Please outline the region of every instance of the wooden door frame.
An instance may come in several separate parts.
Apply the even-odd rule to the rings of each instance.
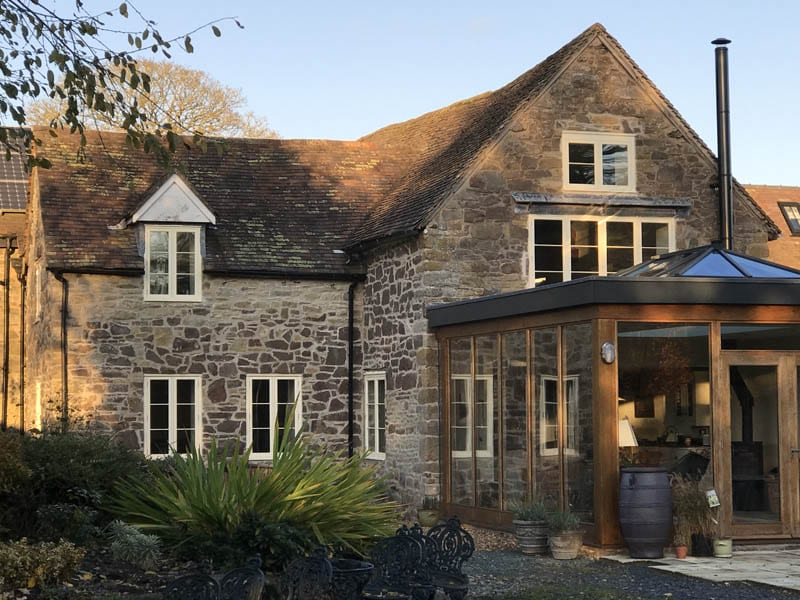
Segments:
[[[798,410],[796,373],[800,358],[800,352],[768,350],[721,350],[716,373],[716,388],[713,417],[714,482],[721,501],[719,516],[723,535],[750,539],[761,538],[798,537],[800,530],[798,519],[800,508],[797,459],[791,454],[790,449],[798,447]],[[778,398],[779,473],[781,502],[780,521],[775,523],[749,524],[733,524],[731,447],[732,441],[730,399],[730,367],[735,365],[776,366]]]

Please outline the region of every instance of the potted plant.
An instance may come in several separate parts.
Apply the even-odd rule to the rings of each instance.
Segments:
[[[580,527],[580,520],[575,514],[567,510],[568,511],[555,511],[548,513],[547,520],[549,531],[549,544],[553,558],[560,559],[572,559],[576,558],[582,544],[583,533]]]
[[[513,517],[514,530],[518,547],[523,554],[536,555],[546,553],[548,548],[548,528],[547,521],[548,509],[545,502],[538,498],[530,498],[512,505],[511,510]]]
[[[710,556],[712,552],[711,537],[715,530],[715,524],[713,510],[709,505],[706,493],[701,489],[699,481],[686,477],[676,477],[672,478],[672,492],[673,510],[679,526],[685,535],[691,539],[691,555],[696,556]]]
[[[688,553],[688,548],[691,541],[691,531],[687,523],[680,519],[676,519],[674,526],[673,544],[676,556],[679,559],[685,559]]]
[[[436,525],[439,520],[439,502],[437,497],[426,495],[423,499],[422,507],[418,511],[417,519],[420,524],[425,527],[431,527]]]

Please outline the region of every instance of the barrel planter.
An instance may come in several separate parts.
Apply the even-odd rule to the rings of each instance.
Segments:
[[[670,482],[666,469],[659,467],[626,467],[621,469],[620,478],[619,505],[620,523],[623,537],[632,558],[663,558],[663,548],[669,544],[672,525],[672,496]]]
[[[532,555],[538,555],[547,553],[548,549],[548,527],[545,521],[516,520],[512,521],[518,547],[523,554]]]

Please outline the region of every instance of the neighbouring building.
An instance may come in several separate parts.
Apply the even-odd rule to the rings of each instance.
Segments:
[[[207,443],[212,436],[243,439],[252,446],[254,460],[267,462],[291,405],[298,403],[293,424],[322,444],[341,449],[365,448],[381,464],[399,499],[415,507],[424,495],[440,495],[447,510],[484,524],[508,524],[510,503],[532,493],[545,493],[581,513],[596,545],[619,542],[613,502],[618,472],[618,420],[626,416],[639,436],[641,451],[663,465],[680,461],[690,452],[714,467],[704,471],[726,497],[725,525],[743,537],[759,537],[757,527],[739,527],[737,518],[766,521],[771,536],[793,536],[800,508],[789,467],[789,443],[797,438],[796,397],[769,385],[776,380],[796,386],[794,362],[774,362],[773,341],[800,319],[790,293],[797,273],[761,262],[780,230],[741,185],[734,185],[734,253],[710,247],[719,234],[716,157],[613,37],[596,24],[508,85],[351,141],[218,139],[204,153],[189,144],[179,148],[169,169],[126,145],[123,134],[90,135],[84,161],[77,160],[77,141],[64,134],[37,148],[54,166],[32,173],[22,272],[26,273],[24,424],[29,427],[68,418],[107,429],[152,457]],[[770,415],[795,415],[793,425],[772,428],[728,400],[729,384],[757,403],[770,394]],[[745,365],[749,354],[725,355],[731,344],[771,350],[730,380],[726,365]],[[733,442],[754,466],[740,477],[730,477]],[[720,280],[721,268],[766,279]],[[620,356],[605,363],[599,351],[608,341]],[[753,289],[772,292],[759,302]]]

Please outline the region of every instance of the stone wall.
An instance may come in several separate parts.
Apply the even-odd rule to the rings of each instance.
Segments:
[[[416,241],[408,241],[383,250],[370,257],[367,276],[364,286],[364,314],[363,371],[385,371],[387,375],[386,408],[387,412],[387,453],[384,469],[399,499],[405,503],[418,506],[423,495],[438,495],[439,471],[439,412],[437,356],[434,337],[428,330],[424,315],[425,297],[422,291],[423,256]],[[358,413],[363,420],[363,409]]]
[[[4,365],[5,346],[8,341],[8,362],[4,369],[0,366],[0,395],[4,389],[3,378],[7,377],[6,408],[6,425],[17,428],[22,427],[27,429],[31,424],[31,416],[29,407],[25,407],[25,423],[21,423],[20,366],[20,352],[19,352],[22,316],[20,295],[22,286],[16,269],[9,263],[9,271],[5,273],[6,255],[8,251],[4,246],[0,251],[0,277],[3,283],[0,289],[0,333],[4,330],[5,311],[8,310],[9,325],[7,334],[0,334],[0,365]],[[19,255],[19,250],[13,247],[10,256],[12,261]],[[8,291],[8,301],[6,307],[6,287]]]
[[[298,374],[303,376],[302,390],[304,419],[315,440],[335,448],[347,447],[348,283],[220,278],[204,275],[203,302],[145,302],[142,298],[142,277],[64,274],[69,283],[68,357],[69,401],[72,418],[84,418],[95,425],[115,431],[132,445],[141,447],[143,440],[143,377],[147,374],[198,374],[202,376],[203,432],[206,443],[211,435],[245,438],[246,375]],[[33,385],[41,384],[53,395],[52,381],[60,383],[60,358],[55,342],[60,339],[58,311],[52,301],[39,325],[38,346],[49,351],[32,355],[31,376]]]

